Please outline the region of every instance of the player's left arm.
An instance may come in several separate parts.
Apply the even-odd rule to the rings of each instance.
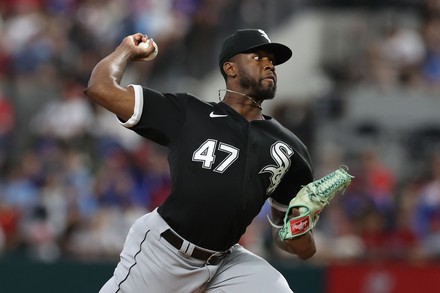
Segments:
[[[316,248],[312,232],[310,231],[300,236],[282,241],[279,236],[279,228],[273,227],[273,237],[275,242],[278,247],[287,252],[293,254],[297,255],[300,259],[305,260],[311,258],[316,252]],[[272,207],[272,222],[277,225],[282,225],[285,214],[284,212]],[[293,209],[290,217],[294,217],[299,215],[300,213],[297,209]]]

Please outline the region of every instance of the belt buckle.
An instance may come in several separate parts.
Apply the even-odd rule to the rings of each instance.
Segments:
[[[209,265],[216,265],[227,255],[231,253],[231,251],[229,250],[222,252],[217,252],[213,254],[207,259],[206,263]]]

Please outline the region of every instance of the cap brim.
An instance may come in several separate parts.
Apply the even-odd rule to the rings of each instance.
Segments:
[[[243,52],[243,53],[248,52],[250,52],[261,49],[262,50],[266,50],[274,55],[275,58],[274,65],[278,65],[284,63],[290,59],[292,55],[292,52],[290,48],[282,44],[278,43],[268,43],[266,44],[257,46],[250,48]]]

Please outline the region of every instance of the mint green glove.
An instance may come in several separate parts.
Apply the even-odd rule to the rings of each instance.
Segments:
[[[284,218],[284,224],[280,226],[273,225],[278,228],[280,228],[279,235],[282,240],[290,239],[304,234],[313,229],[316,225],[319,219],[320,214],[324,208],[339,191],[345,191],[345,190],[351,182],[353,176],[347,173],[348,172],[342,167],[333,172],[304,186],[290,202],[289,206]],[[301,215],[290,218],[291,210],[296,207]]]

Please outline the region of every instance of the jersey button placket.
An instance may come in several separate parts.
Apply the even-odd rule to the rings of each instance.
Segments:
[[[256,145],[257,144],[253,143],[250,145],[250,151],[253,152],[255,151]],[[247,181],[251,181],[251,176],[249,175],[248,174]],[[252,123],[251,125],[253,125]]]

